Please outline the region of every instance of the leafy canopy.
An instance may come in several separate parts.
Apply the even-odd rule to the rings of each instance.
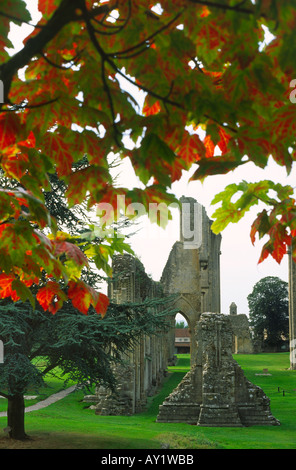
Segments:
[[[11,22],[19,24],[33,23],[23,0],[0,0],[0,78],[5,95],[0,110],[0,165],[6,176],[19,182],[15,189],[0,188],[0,255],[1,259],[0,296],[32,301],[32,286],[36,287],[37,299],[45,309],[55,313],[68,298],[85,314],[91,306],[104,316],[109,300],[80,280],[80,272],[92,261],[107,270],[113,253],[129,250],[123,239],[105,236],[101,247],[83,254],[74,235],[60,233],[45,203],[45,193],[51,191],[50,175],[55,173],[65,184],[65,203],[70,207],[83,203],[89,211],[104,201],[115,207],[117,195],[125,195],[126,204],[141,202],[147,209],[149,203],[172,203],[175,199],[170,190],[172,183],[180,178],[182,171],[198,165],[192,179],[202,179],[210,175],[226,173],[251,161],[261,168],[265,167],[270,156],[290,173],[295,157],[295,107],[290,84],[296,77],[295,62],[296,36],[296,0],[279,1],[275,0],[164,0],[152,3],[145,0],[39,0],[40,20],[24,43],[23,48],[13,56],[9,55],[10,41],[8,37]],[[267,234],[268,238],[259,261],[271,254],[279,263],[289,244],[296,261],[295,222],[295,202],[293,189],[268,181],[249,184],[245,182],[228,187],[214,202],[221,204],[216,212],[214,229],[218,232],[231,222],[236,222],[258,199],[268,206],[258,216],[251,229],[252,241]],[[144,189],[129,190],[115,185],[110,175],[110,154],[130,159]],[[132,94],[135,88],[145,94],[144,105],[140,106]],[[264,42],[266,28],[274,35],[269,45]],[[89,241],[99,228],[90,224]],[[87,163],[82,167],[74,167],[83,157]],[[234,204],[233,197],[237,192],[240,196]]]
[[[250,321],[255,337],[260,339],[266,343],[272,345],[279,345],[284,339],[288,338],[289,332],[288,296],[288,283],[277,277],[269,276],[262,279],[255,284],[252,291],[248,296],[248,303],[249,307]]]

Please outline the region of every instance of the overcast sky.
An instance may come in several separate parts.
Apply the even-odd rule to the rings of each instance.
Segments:
[[[252,222],[255,218],[259,208],[255,206],[243,220],[236,224],[232,224],[222,232],[221,259],[221,313],[229,313],[229,307],[232,302],[237,303],[238,313],[248,313],[247,295],[252,291],[254,284],[266,276],[277,276],[286,281],[288,280],[288,261],[286,256],[280,266],[270,257],[258,266],[258,261],[263,242],[257,242],[253,248],[249,235]],[[214,195],[224,189],[226,185],[235,182],[239,182],[243,179],[249,182],[253,182],[265,179],[269,179],[294,186],[295,178],[295,167],[288,179],[285,170],[274,163],[270,164],[265,170],[258,169],[252,164],[245,165],[227,175],[210,177],[202,184],[198,182],[188,182],[189,176],[194,172],[185,173],[181,181],[174,184],[172,189],[178,198],[183,195],[192,197],[205,207],[210,218],[216,208],[210,205]],[[176,210],[174,220],[170,223],[165,231],[149,224],[145,229],[132,239],[132,246],[145,266],[147,273],[151,274],[154,280],[159,280],[173,243],[179,239],[179,222],[178,213]],[[15,45],[15,52],[22,47],[22,39],[31,31],[30,27],[24,26],[20,28],[13,25],[11,39]],[[121,172],[121,181],[123,185],[129,187],[138,186],[138,182],[130,165],[126,164]],[[37,22],[36,8],[37,0],[26,0],[33,15],[33,22]],[[142,100],[143,94],[137,97]]]

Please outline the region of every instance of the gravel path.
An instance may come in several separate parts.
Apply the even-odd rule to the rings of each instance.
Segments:
[[[44,400],[39,402],[34,405],[26,407],[25,410],[26,413],[44,408],[57,401],[63,398],[75,390],[76,386],[77,385],[75,385],[52,395]],[[0,417],[2,417],[7,416],[7,412],[0,412]]]

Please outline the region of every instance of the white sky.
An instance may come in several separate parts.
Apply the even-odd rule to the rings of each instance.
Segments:
[[[221,311],[229,314],[229,307],[232,302],[237,303],[238,313],[248,313],[247,295],[252,291],[254,284],[266,276],[277,276],[286,281],[288,280],[288,262],[286,256],[280,266],[270,257],[258,266],[258,260],[263,242],[257,242],[253,248],[249,235],[252,222],[255,218],[258,211],[257,206],[238,223],[229,225],[222,234],[221,257]],[[182,179],[173,185],[173,191],[179,198],[183,195],[192,197],[205,207],[210,218],[216,207],[210,205],[215,194],[221,191],[230,183],[239,182],[243,179],[254,182],[264,179],[268,179],[285,184],[290,184],[294,187],[295,177],[295,167],[287,179],[285,170],[272,162],[265,170],[258,169],[252,164],[248,164],[224,176],[215,176],[207,178],[203,184],[199,182],[188,182],[189,176],[193,171],[184,174]],[[173,243],[179,239],[179,224],[178,213],[176,210],[174,220],[170,223],[165,231],[154,226],[139,233],[132,241],[132,246],[145,266],[147,273],[151,274],[154,280],[159,280]],[[11,39],[15,45],[15,52],[22,47],[22,39],[28,35],[32,28],[25,26],[21,28],[13,25]],[[121,177],[122,185],[130,187],[138,184],[131,167],[127,164],[122,172]],[[33,15],[33,23],[37,22],[36,11],[36,0],[27,0],[27,4]]]

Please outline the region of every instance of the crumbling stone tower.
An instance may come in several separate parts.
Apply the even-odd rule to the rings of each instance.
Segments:
[[[181,205],[180,218],[180,240],[173,245],[166,264],[164,268],[160,282],[163,288],[163,292],[168,295],[176,294],[176,299],[173,306],[186,318],[190,331],[193,332],[202,312],[209,312],[220,313],[220,257],[221,235],[215,235],[211,229],[212,222],[207,215],[204,207],[199,204],[195,199],[183,196],[180,200]],[[196,344],[192,341],[191,348],[191,363],[194,358],[196,350]]]
[[[234,354],[238,354],[242,353],[245,354],[249,354],[253,352],[253,348],[252,343],[250,331],[248,319],[247,315],[243,314],[237,314],[237,305],[233,302],[232,302],[229,309],[229,320],[230,318],[233,334],[233,345],[232,350]]]

